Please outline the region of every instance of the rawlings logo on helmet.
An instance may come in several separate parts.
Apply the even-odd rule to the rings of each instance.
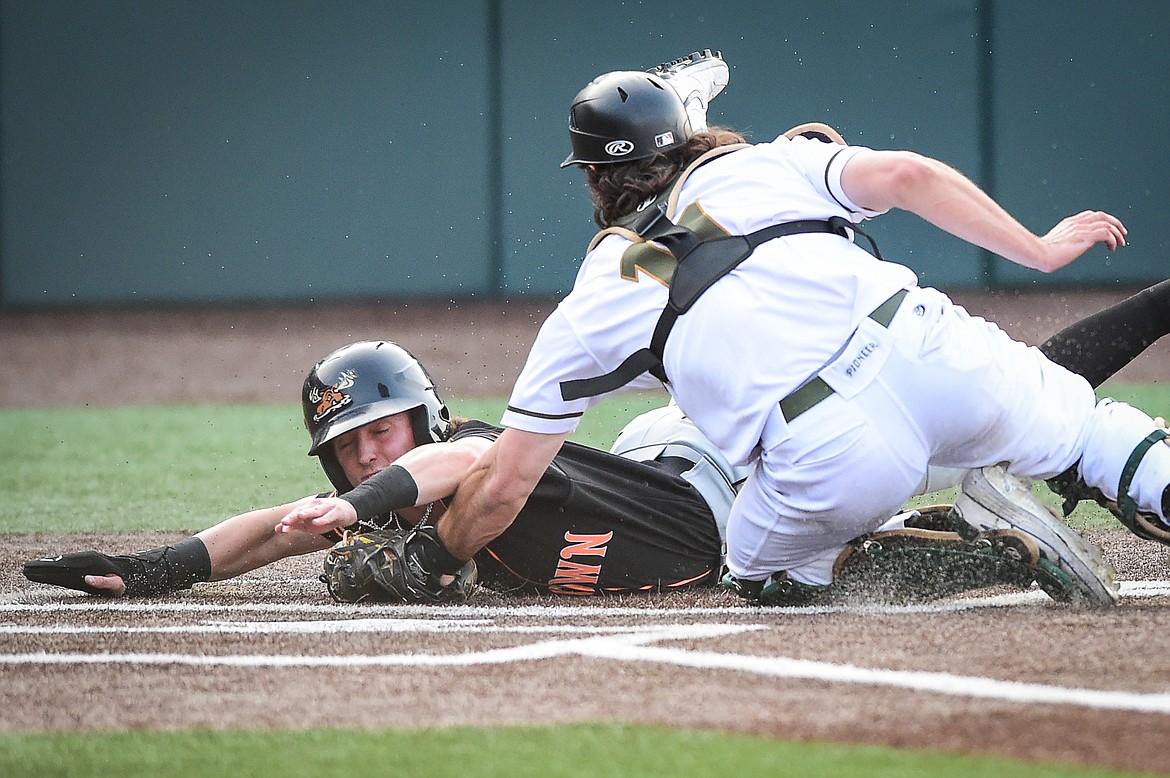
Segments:
[[[611,156],[623,156],[631,153],[634,149],[634,143],[628,140],[621,139],[611,141],[605,145],[604,149],[607,154]]]
[[[352,397],[343,391],[355,385],[356,371],[348,370],[341,373],[336,383],[328,387],[322,392],[316,387],[311,388],[309,392],[309,400],[317,405],[312,421],[318,422],[330,414],[344,407],[352,402]]]

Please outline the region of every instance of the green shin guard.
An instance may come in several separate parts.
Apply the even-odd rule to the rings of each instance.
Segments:
[[[1151,447],[1159,442],[1170,442],[1170,434],[1164,429],[1157,429],[1144,439],[1132,452],[1124,467],[1119,481],[1117,501],[1109,500],[1100,489],[1088,485],[1080,476],[1078,471],[1079,465],[1075,465],[1046,482],[1049,488],[1063,499],[1062,510],[1067,518],[1082,500],[1091,500],[1107,510],[1134,534],[1141,538],[1170,546],[1170,525],[1154,514],[1140,511],[1130,492],[1132,480],[1142,460]],[[1162,501],[1163,515],[1170,516],[1170,484],[1163,490]]]

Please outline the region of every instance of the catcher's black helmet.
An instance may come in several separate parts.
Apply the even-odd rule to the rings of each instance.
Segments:
[[[597,77],[578,93],[572,102],[569,113],[569,129],[572,152],[561,165],[612,164],[647,158],[680,146],[693,135],[684,104],[674,89],[658,76],[642,71],[615,71]]]
[[[410,410],[416,445],[446,440],[450,433],[450,414],[427,371],[415,357],[396,344],[386,341],[367,341],[354,343],[335,350],[316,364],[305,379],[302,390],[302,405],[305,425],[312,439],[309,455],[318,457],[325,472],[340,493],[353,487],[345,476],[329,443],[339,435],[381,418]]]

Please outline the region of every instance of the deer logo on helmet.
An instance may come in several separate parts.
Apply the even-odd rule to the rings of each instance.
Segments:
[[[353,398],[344,391],[354,385],[356,377],[356,371],[348,370],[341,373],[337,382],[321,391],[314,387],[309,391],[309,400],[317,404],[313,418],[313,422],[319,422],[328,415],[351,403]]]

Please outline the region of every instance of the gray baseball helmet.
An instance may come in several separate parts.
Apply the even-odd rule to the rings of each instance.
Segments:
[[[574,97],[569,113],[569,130],[572,152],[561,165],[612,164],[647,158],[681,146],[693,135],[685,106],[675,90],[661,78],[651,73],[639,71],[615,71],[596,77]]]
[[[302,407],[305,425],[311,437],[309,455],[318,457],[325,472],[339,492],[348,491],[353,485],[348,482],[329,443],[342,434],[376,420],[409,410],[416,445],[446,440],[450,433],[450,412],[437,392],[433,381],[419,361],[402,347],[387,341],[364,341],[350,344],[333,351],[316,364],[305,379],[302,389]]]

